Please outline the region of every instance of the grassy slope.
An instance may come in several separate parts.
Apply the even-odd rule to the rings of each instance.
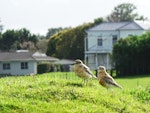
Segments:
[[[108,91],[104,88],[99,85],[98,81],[94,80],[90,81],[88,85],[83,85],[80,78],[76,77],[74,73],[51,73],[47,74],[39,75],[34,77],[28,76],[11,77],[1,78],[0,81],[0,112],[3,113],[60,113],[78,113],[82,112],[91,113],[144,113],[150,113],[150,94],[148,91],[150,84],[150,77],[138,78],[127,78],[117,79],[115,80],[125,88],[123,90],[115,89],[112,91]]]

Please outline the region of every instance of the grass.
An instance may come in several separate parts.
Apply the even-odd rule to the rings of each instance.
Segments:
[[[124,90],[115,89],[112,91],[107,91],[106,89],[99,85],[98,81],[93,79],[87,85],[83,84],[83,81],[79,78],[72,72],[65,73],[65,72],[57,72],[53,73],[50,73],[38,75],[34,77],[30,76],[23,76],[5,77],[0,79],[0,113],[82,113],[80,112],[89,113],[150,113],[150,95],[149,91],[150,85],[150,76],[145,77],[141,77],[119,78],[115,79],[119,84],[123,86]]]

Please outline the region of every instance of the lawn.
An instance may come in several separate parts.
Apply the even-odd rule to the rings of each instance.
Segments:
[[[119,84],[123,86],[123,90],[116,89],[108,91],[104,88],[100,86],[97,80],[92,79],[87,85],[83,83],[82,79],[78,78],[73,72],[57,72],[52,73],[48,73],[34,76],[19,76],[5,77],[0,79],[0,113],[82,113],[80,112],[89,113],[150,113],[150,94],[149,90],[150,86],[150,76],[138,77],[118,78],[115,79]]]

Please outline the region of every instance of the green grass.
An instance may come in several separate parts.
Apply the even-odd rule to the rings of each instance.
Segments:
[[[123,86],[123,90],[116,89],[108,91],[106,89],[99,85],[98,81],[93,79],[87,85],[83,84],[83,80],[79,78],[72,72],[67,73],[60,72],[56,73],[50,73],[38,75],[34,76],[35,77],[29,76],[23,76],[5,77],[0,79],[0,113],[83,113],[140,113],[150,113],[150,95],[149,91],[150,85],[150,76],[145,77],[123,78],[119,78],[115,79],[119,84]]]

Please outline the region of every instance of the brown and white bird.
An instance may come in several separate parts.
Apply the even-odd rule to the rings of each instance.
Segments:
[[[98,80],[100,84],[104,87],[108,89],[112,87],[117,87],[121,89],[123,88],[106,72],[106,68],[103,66],[99,66],[98,69]]]
[[[92,72],[89,67],[84,64],[81,60],[77,59],[76,61],[75,59],[74,70],[74,71],[77,75],[78,76],[84,79],[84,80],[88,80],[90,78],[96,78],[97,80],[97,78]]]

